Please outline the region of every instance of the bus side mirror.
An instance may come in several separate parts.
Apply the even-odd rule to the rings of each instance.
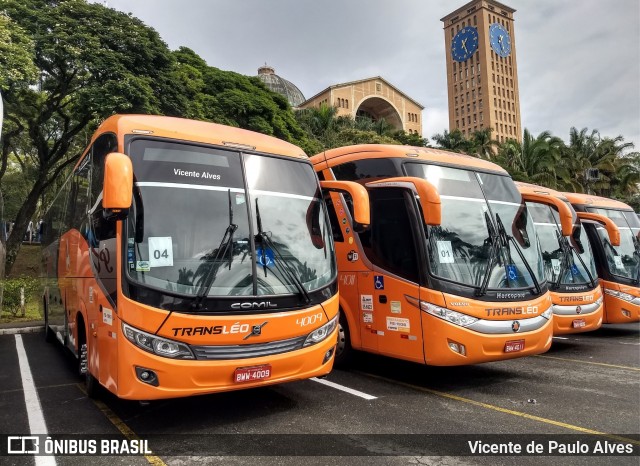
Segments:
[[[368,194],[364,186],[355,182],[347,181],[327,181],[320,181],[320,185],[323,190],[349,194],[353,202],[353,211],[354,221],[362,228],[367,228],[370,224],[370,206]]]
[[[431,183],[424,179],[415,177],[395,177],[373,182],[365,184],[369,188],[383,188],[387,187],[396,188],[404,188],[413,191],[419,198],[420,203],[425,221],[427,225],[436,226],[441,225],[441,200],[436,188]]]
[[[103,185],[103,194],[102,205],[104,218],[112,220],[119,220],[127,217],[132,201],[133,179],[133,171],[131,159],[123,154],[114,152],[107,155],[105,162]]]
[[[571,236],[573,231],[573,214],[571,210],[564,201],[554,196],[544,192],[520,192],[525,202],[529,202],[545,204],[554,207],[558,210],[561,226],[562,236]]]
[[[583,212],[577,212],[578,218],[582,220],[590,220],[598,222],[604,225],[609,237],[610,241],[613,246],[619,246],[621,241],[620,232],[618,228],[612,220],[602,215],[593,213]]]

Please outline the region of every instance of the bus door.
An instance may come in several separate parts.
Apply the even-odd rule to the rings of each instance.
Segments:
[[[360,295],[360,308],[362,323],[362,341],[365,348],[390,356],[422,363],[425,363],[422,336],[421,310],[409,304],[407,296],[419,299],[419,251],[415,225],[419,216],[411,199],[413,194],[405,189],[387,187],[382,189],[370,189],[371,221],[370,228],[359,234],[363,252],[374,269],[358,273],[358,288]]]

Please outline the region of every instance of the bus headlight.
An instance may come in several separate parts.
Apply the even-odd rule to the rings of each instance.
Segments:
[[[170,340],[150,334],[134,328],[122,322],[123,332],[126,338],[135,345],[140,348],[151,353],[161,356],[176,359],[195,359],[194,355],[186,344]]]
[[[339,315],[337,315],[327,323],[310,333],[307,337],[303,345],[305,347],[316,344],[322,341],[328,337],[335,329],[337,327]]]
[[[437,306],[433,304],[421,301],[420,303],[422,310],[426,311],[427,313],[451,323],[463,327],[469,326],[480,319],[458,312]]]
[[[553,306],[550,307],[542,313],[540,315],[546,319],[548,320],[551,319],[551,318],[553,314]]]
[[[633,302],[636,297],[630,294],[618,291],[605,288],[604,291],[605,293],[610,295],[621,299],[628,302]]]

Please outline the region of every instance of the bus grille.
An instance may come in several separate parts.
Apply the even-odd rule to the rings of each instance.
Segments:
[[[277,354],[298,350],[302,348],[307,335],[299,337],[272,342],[245,345],[195,346],[191,347],[195,355],[198,360],[223,360],[252,358]]]

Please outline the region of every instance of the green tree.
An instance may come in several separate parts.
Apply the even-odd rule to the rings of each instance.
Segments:
[[[439,133],[432,136],[432,138],[435,142],[437,148],[454,152],[470,154],[473,154],[472,143],[468,140],[465,137],[460,130],[457,128],[450,132],[445,129],[442,134]]]
[[[477,130],[472,133],[470,139],[470,145],[474,154],[480,158],[487,160],[491,160],[495,155],[499,145],[498,141],[492,139],[491,134],[494,128],[482,128],[484,129]]]
[[[544,131],[535,137],[525,128],[522,141],[508,140],[500,146],[495,162],[507,170],[515,180],[529,182],[556,189],[561,188],[557,179],[565,180],[569,178],[569,172],[560,163],[562,150],[565,145],[560,138],[552,136],[549,131]]]
[[[95,4],[88,4],[80,0],[4,0],[3,7],[4,13],[32,39],[34,52],[32,59],[38,71],[37,86],[11,86],[4,95],[6,102],[6,120],[17,129],[13,134],[5,133],[3,140],[3,157],[13,151],[19,157],[30,158],[37,172],[33,185],[16,216],[14,230],[7,244],[7,269],[10,270],[21,243],[22,236],[37,207],[37,203],[45,189],[77,160],[97,122],[114,113],[122,112],[141,113],[158,113],[162,112],[161,90],[168,87],[168,73],[173,67],[173,57],[157,33],[132,16]],[[25,145],[29,146],[28,151],[19,150]]]
[[[602,137],[599,131],[594,129],[590,132],[586,127],[578,131],[574,126],[570,131],[570,138],[569,143],[563,153],[563,164],[575,175],[567,187],[578,192],[591,192],[608,197],[615,191],[621,193],[625,192],[629,193],[634,191],[635,187],[633,173],[637,168],[637,164],[634,168],[634,158],[628,158],[624,156],[625,152],[633,148],[633,143],[624,142],[624,138],[620,135],[613,138]],[[598,169],[599,176],[597,180],[587,179],[586,174],[588,169]]]

